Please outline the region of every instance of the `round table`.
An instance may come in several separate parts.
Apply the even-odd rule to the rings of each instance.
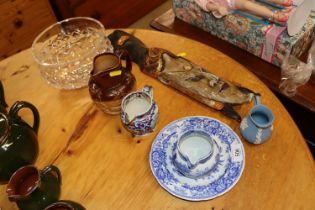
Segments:
[[[271,91],[253,74],[234,60],[214,49],[195,41],[178,36],[154,31],[135,29],[126,29],[144,42],[148,47],[159,47],[167,49],[176,54],[185,53],[187,58],[217,75],[258,92],[262,94],[262,103],[270,107],[275,115],[274,129],[271,139],[261,145],[252,145],[241,138],[245,149],[246,157],[246,163],[244,171],[238,183],[227,193],[212,200],[199,202],[186,201],[173,196],[166,191],[158,184],[151,171],[149,161],[149,154],[152,142],[160,130],[169,123],[177,119],[188,116],[207,116],[218,119],[228,125],[240,136],[240,124],[237,122],[142,73],[134,63],[132,71],[137,80],[137,88],[141,89],[146,83],[154,87],[154,100],[159,104],[160,116],[155,132],[145,137],[134,137],[124,129],[120,121],[120,117],[107,115],[96,108],[89,95],[87,88],[75,90],[59,90],[49,86],[41,78],[36,63],[32,60],[30,48],[0,62],[0,77],[5,89],[6,101],[10,106],[17,100],[29,101],[37,107],[40,113],[41,121],[38,138],[40,148],[39,156],[35,165],[40,169],[50,164],[56,165],[61,171],[63,180],[61,199],[78,201],[88,209],[94,210],[115,209],[223,209],[250,209],[315,209],[314,199],[315,195],[315,172],[314,161],[300,132],[287,111]],[[16,209],[15,204],[8,201],[5,191],[6,185],[0,185],[0,209]],[[235,108],[243,118],[254,103],[249,103]],[[24,119],[32,121],[31,112],[20,112]],[[108,35],[113,30],[107,30]]]

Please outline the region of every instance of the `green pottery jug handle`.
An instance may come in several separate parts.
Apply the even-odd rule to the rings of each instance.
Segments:
[[[6,115],[5,114],[0,112],[0,120],[5,122],[4,123],[3,125],[2,123],[2,134],[0,136],[0,146],[6,142],[7,138],[8,135],[10,130],[9,125],[9,121]]]
[[[50,166],[46,166],[43,170],[42,169],[40,173],[43,177],[44,176],[48,173],[53,172],[56,176],[58,180],[59,183],[61,184],[62,181],[61,176],[60,170],[55,166],[53,165],[48,165]]]
[[[2,83],[0,79],[0,105],[4,107],[5,109],[7,106],[7,105],[5,101],[4,92],[3,84]]]
[[[121,61],[122,57],[125,58],[126,62],[126,66],[125,69],[130,72],[132,67],[132,64],[131,59],[127,51],[125,50],[119,49],[121,50],[116,50],[116,52],[115,52],[117,56],[118,56]]]
[[[40,120],[39,113],[36,107],[30,103],[23,101],[17,101],[11,108],[9,112],[10,119],[14,122],[18,122],[20,121],[20,117],[18,115],[19,110],[23,108],[28,108],[32,111],[34,119],[33,125],[32,127],[36,134],[38,133],[39,126]]]

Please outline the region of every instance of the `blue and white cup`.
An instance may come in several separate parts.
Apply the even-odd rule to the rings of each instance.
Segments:
[[[175,150],[173,152],[173,163],[179,172],[185,176],[192,178],[196,178],[207,175],[212,168],[213,162],[211,159],[213,155],[214,149],[214,144],[213,140],[209,134],[205,132],[201,131],[193,130],[188,130],[178,135],[178,139]]]
[[[240,131],[242,136],[249,142],[255,144],[261,144],[267,141],[271,136],[273,129],[274,116],[271,109],[270,109],[266,106],[261,104],[260,101],[260,96],[256,95],[258,96],[255,96],[255,106],[250,110],[249,114],[245,117],[243,119],[240,125]]]
[[[146,86],[140,91],[130,93],[123,98],[121,106],[121,121],[125,128],[133,134],[137,136],[141,136],[153,132],[159,117],[159,112],[157,104],[153,101],[153,88],[150,86]]]

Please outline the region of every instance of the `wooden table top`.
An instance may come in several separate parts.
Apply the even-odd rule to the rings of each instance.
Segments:
[[[151,21],[151,26],[156,29],[162,31],[176,34],[180,35],[199,41],[208,45],[220,51],[234,59],[246,67],[255,74],[272,90],[277,93],[282,94],[278,87],[280,82],[281,76],[281,69],[259,58],[252,54],[210,34],[181,20],[175,17],[175,15],[172,9],[171,9],[155,19]],[[298,88],[298,93],[293,97],[287,99],[292,101],[307,110],[311,112],[315,113],[315,75],[313,75],[308,83]],[[301,59],[306,61],[306,54],[304,54]]]
[[[123,128],[119,116],[109,116],[97,109],[90,98],[87,88],[69,91],[56,89],[46,84],[41,78],[37,67],[31,56],[31,50],[26,50],[0,62],[0,77],[5,89],[6,101],[11,106],[16,100],[23,100],[31,102],[38,108],[41,118],[41,123],[38,138],[40,148],[39,156],[35,165],[40,169],[49,164],[54,164],[61,170],[63,181],[61,199],[67,199],[80,202],[88,209],[94,210],[115,209],[223,209],[256,209],[315,209],[315,171],[314,162],[301,134],[287,111],[265,84],[259,80],[256,76],[234,60],[214,49],[195,41],[178,36],[154,31],[140,30],[134,30],[135,35],[150,47],[158,46],[170,50],[176,54],[183,52],[187,53],[187,58],[198,64],[207,68],[219,76],[241,84],[262,94],[262,103],[270,107],[273,111],[275,116],[274,131],[271,139],[262,145],[251,145],[241,138],[245,149],[246,162],[244,171],[238,183],[227,193],[212,200],[199,202],[186,201],[173,196],[166,191],[158,184],[151,171],[149,161],[149,153],[153,140],[160,130],[169,123],[177,119],[188,116],[207,116],[218,119],[228,125],[239,135],[239,128],[240,124],[170,88],[142,73],[134,63],[132,71],[136,77],[138,90],[146,84],[152,85],[154,89],[154,98],[159,106],[160,116],[155,132],[145,137],[134,137]],[[0,190],[0,209],[16,209],[15,204],[8,201],[5,191],[6,185],[1,185]],[[236,109],[244,117],[253,104],[246,104]],[[27,111],[21,113],[22,117],[31,123],[31,114]]]

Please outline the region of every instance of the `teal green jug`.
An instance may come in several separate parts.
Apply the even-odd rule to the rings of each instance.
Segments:
[[[35,166],[29,165],[20,168],[12,175],[8,183],[6,192],[10,201],[15,201],[20,210],[42,210],[47,206],[57,201],[59,198],[61,190],[61,175],[59,170],[56,166],[52,165],[46,167],[42,170],[38,170]]]
[[[0,151],[0,183],[2,184],[7,183],[13,173],[19,168],[26,165],[33,164],[37,158],[38,152],[38,148],[37,133],[38,131],[40,118],[39,117],[39,113],[35,106],[27,102],[23,101],[17,101],[10,109],[8,113],[6,110],[6,104],[4,100],[4,97],[2,85],[0,82]],[[25,108],[31,110],[34,118],[32,126],[28,125],[18,114],[20,110]]]

